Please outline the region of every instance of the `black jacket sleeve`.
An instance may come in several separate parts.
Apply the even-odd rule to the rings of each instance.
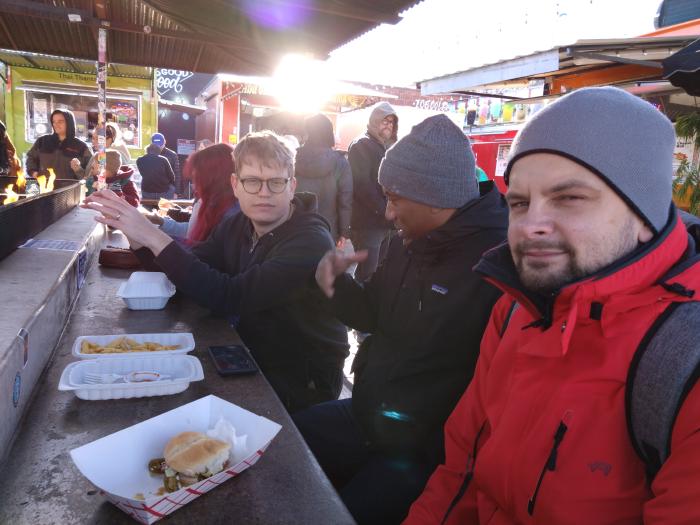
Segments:
[[[169,181],[169,184],[175,185],[175,177],[172,166],[171,167],[170,163],[167,158],[163,157],[162,158],[164,162],[162,162],[163,168],[164,171]]]
[[[86,168],[88,163],[92,157],[92,154],[88,146],[83,143],[84,147],[79,158],[81,167],[84,169]]]
[[[386,205],[386,201],[381,188],[377,180],[379,163],[381,162],[381,156],[377,157],[370,139],[362,139],[349,149],[348,157],[352,172],[353,182],[353,191],[355,195],[355,200],[363,202],[377,215],[383,216]]]
[[[36,140],[31,148],[26,155],[26,165],[27,175],[31,175],[32,172],[40,170],[40,166],[39,153],[41,146],[42,136]]]
[[[338,230],[340,235],[344,237],[350,238],[353,191],[353,180],[350,165],[345,157],[340,157],[338,161],[340,165],[340,175],[337,181],[338,190],[337,197]]]
[[[308,279],[322,256],[330,247],[330,238],[320,232],[314,236],[302,231],[278,242],[263,261],[249,266],[242,273],[232,274],[225,272],[224,245],[236,241],[231,239],[228,228],[217,227],[206,241],[198,245],[190,253],[173,241],[156,258],[156,262],[179,289],[203,306],[227,317],[265,310],[290,301],[304,288],[308,286]]]
[[[379,309],[384,271],[384,265],[380,265],[373,275],[365,283],[360,283],[347,273],[337,277],[334,283],[335,293],[331,301],[336,317],[349,327],[363,332],[375,332],[378,324]]]

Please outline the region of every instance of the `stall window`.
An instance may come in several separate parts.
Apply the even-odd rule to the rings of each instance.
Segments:
[[[89,136],[97,125],[98,116],[96,95],[85,93],[74,94],[25,90],[26,109],[25,138],[28,142],[33,142],[42,135],[52,132],[50,116],[55,109],[68,109],[75,115],[76,125],[76,137],[88,142]],[[113,97],[107,96],[107,121],[115,122],[121,128],[123,139],[127,146],[138,148],[140,144],[139,124],[140,120],[140,106],[138,97]]]

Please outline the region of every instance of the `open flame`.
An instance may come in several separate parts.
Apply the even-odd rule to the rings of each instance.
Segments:
[[[16,183],[7,185],[5,189],[5,197],[2,201],[2,205],[9,204],[18,201],[20,196],[25,193],[26,185],[26,176],[23,170],[19,169],[17,175]],[[49,174],[48,181],[45,175],[41,175],[37,177],[37,181],[39,188],[39,193],[45,193],[53,191],[56,175],[53,169],[49,168],[48,170]]]
[[[15,202],[19,199],[19,195],[13,191],[13,184],[8,184],[5,190],[6,196],[6,197],[3,201],[3,205],[9,204]]]
[[[26,184],[26,177],[24,171],[20,169],[18,172],[17,176],[17,180],[15,184],[18,192],[20,193],[24,192]]]
[[[53,191],[54,187],[54,182],[56,178],[56,174],[52,168],[48,168],[49,173],[49,177],[48,182],[46,186],[46,192]]]
[[[46,193],[54,190],[54,183],[56,176],[52,169],[48,169],[49,173],[50,173],[49,178],[47,183],[46,176],[42,175],[37,176],[37,181],[39,185],[40,194]]]

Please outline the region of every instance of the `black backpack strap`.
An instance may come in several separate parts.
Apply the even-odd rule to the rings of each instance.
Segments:
[[[670,454],[671,435],[676,418],[685,399],[700,375],[700,339],[695,328],[700,320],[700,302],[671,303],[657,319],[642,339],[629,368],[626,390],[626,409],[628,429],[635,450],[645,464],[649,481],[653,479]]]

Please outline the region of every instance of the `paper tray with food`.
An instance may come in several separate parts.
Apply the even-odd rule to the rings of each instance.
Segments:
[[[185,391],[191,382],[202,380],[204,376],[202,366],[199,360],[193,356],[179,354],[172,356],[162,356],[126,357],[106,359],[87,359],[71,363],[64,369],[59,382],[58,391],[73,391],[78,398],[86,400],[102,400],[144,397],[175,394]]]
[[[177,510],[186,504],[231,478],[236,476],[258,461],[280,429],[280,425],[212,395],[210,395],[102,438],[71,451],[71,457],[81,473],[103,492],[107,499],[133,518],[142,523],[152,523]],[[231,426],[235,429],[230,444],[228,462],[222,471],[173,492],[167,492],[164,488],[163,476],[149,472],[149,463],[155,458],[163,457],[166,446],[174,436],[188,431],[205,433],[213,429],[220,430],[223,421],[224,427]],[[224,439],[219,431],[217,438]]]
[[[108,357],[123,357],[127,355],[131,357],[144,356],[185,354],[195,349],[194,337],[191,333],[178,332],[174,333],[119,334],[105,335],[83,336],[77,337],[72,349],[72,355],[82,359],[90,359]]]

